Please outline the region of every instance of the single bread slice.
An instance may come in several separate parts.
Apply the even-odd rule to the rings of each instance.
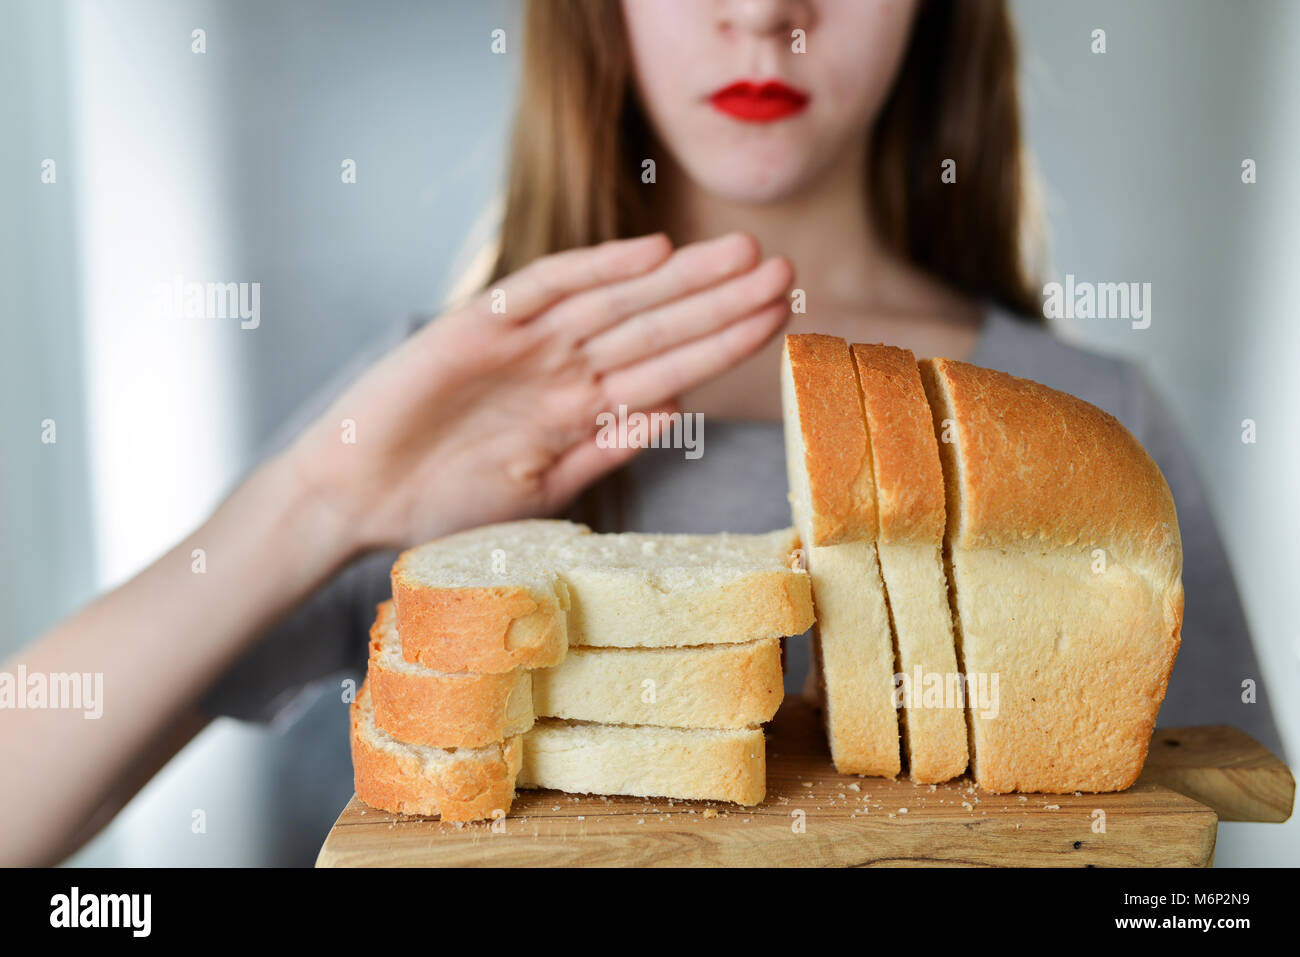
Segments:
[[[783,697],[780,639],[684,648],[572,648],[562,663],[553,668],[500,674],[442,673],[405,661],[390,601],[380,605],[371,633],[371,652],[368,679],[378,727],[399,740],[436,747],[477,747],[525,732],[533,725],[534,715],[608,723],[723,729],[753,727],[772,719]]]
[[[738,729],[757,726],[773,718],[784,695],[780,639],[770,638],[751,642],[681,648],[572,648],[561,665],[534,673],[533,698],[536,715],[609,724],[644,725],[679,728]]]
[[[786,336],[782,359],[782,397],[791,508],[802,541],[816,607],[814,650],[824,690],[827,731],[833,761],[839,772],[895,777],[900,772],[899,725],[894,699],[895,654],[884,587],[876,549],[878,521],[872,460],[854,362],[846,341],[819,334]]]
[[[762,801],[765,793],[765,744],[762,730],[709,730],[619,726],[546,720],[538,722],[525,738],[523,765],[518,779],[520,788],[548,788],[574,793],[615,794],[695,800],[720,800],[751,806]]]
[[[1116,419],[1081,400],[1029,381],[952,360],[936,359],[920,363],[945,470],[951,581],[956,593],[956,623],[969,689],[983,691],[968,698],[976,783],[990,791],[1111,791],[1129,787],[1141,770],[1178,647],[1183,606],[1181,545],[1173,499],[1155,463]]]
[[[379,604],[372,629],[367,680],[373,704],[375,725],[398,740],[438,748],[479,748],[527,732],[534,722],[533,673],[522,668],[500,674],[444,673],[408,661],[403,656],[391,600]]]
[[[566,541],[559,550],[559,575],[570,595],[569,646],[612,647],[659,647],[725,644],[800,634],[811,626],[814,617],[808,575],[793,563],[799,539],[792,528],[757,534],[722,533],[703,535],[627,533],[589,536]]]
[[[447,537],[400,554],[391,572],[394,607],[406,659],[443,672],[503,673],[522,668],[548,667],[562,661],[568,644],[566,634],[567,591],[557,580],[551,554],[560,541],[591,534],[585,527],[562,521],[534,520],[488,526]]]
[[[939,454],[928,404],[914,355],[909,351],[888,346],[854,344],[852,350],[860,385],[873,466],[879,523],[877,550],[891,615],[901,677],[900,696],[904,705],[902,732],[910,777],[918,783],[938,783],[960,775],[967,768],[967,725],[962,695],[947,693],[962,687],[955,647],[942,547],[945,528],[945,492]]]
[[[490,526],[446,538],[403,553],[393,567],[392,582],[397,621],[405,659],[440,671],[492,673],[553,666],[563,660],[566,646],[653,647],[719,644],[799,634],[810,626],[813,616],[808,576],[791,565],[797,539],[791,528],[758,535],[594,535],[585,526],[555,521],[524,521]]]
[[[522,762],[523,739],[517,736],[483,748],[436,749],[401,742],[375,727],[368,685],[364,682],[350,708],[354,785],[358,797],[371,806],[402,814],[438,816],[447,821],[466,821],[505,816],[513,802],[515,782]]]

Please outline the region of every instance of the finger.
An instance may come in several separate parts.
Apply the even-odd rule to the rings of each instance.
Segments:
[[[789,315],[788,304],[782,300],[766,307],[750,316],[709,335],[684,344],[647,360],[604,374],[603,381],[606,398],[612,404],[626,404],[629,408],[650,406],[682,394],[734,365],[758,349],[784,325]]]
[[[681,297],[706,289],[753,268],[759,258],[759,245],[750,235],[734,233],[719,238],[686,246],[676,251],[657,267],[635,278],[590,289],[571,297],[552,309],[541,320],[547,332],[563,333],[574,340],[583,340],[633,315],[665,304]]]
[[[565,451],[547,474],[545,494],[551,508],[563,506],[599,477],[617,468],[635,456],[642,447],[599,441],[599,433],[588,436]],[[642,410],[648,417],[651,442],[663,431],[668,421],[666,417],[679,410],[675,402],[666,402],[652,409]]]
[[[638,362],[723,328],[732,323],[754,314],[778,300],[782,301],[793,278],[793,268],[784,257],[773,257],[751,271],[705,290],[658,308],[643,312],[613,326],[585,343],[582,348],[593,368],[599,371],[614,369]]]
[[[567,296],[590,288],[639,276],[663,262],[672,252],[671,244],[662,233],[633,239],[609,241],[596,246],[570,250],[542,257],[500,281],[484,292],[478,302],[479,307],[490,313],[502,315],[515,322],[523,322]]]

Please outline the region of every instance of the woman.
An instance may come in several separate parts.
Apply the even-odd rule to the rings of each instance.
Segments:
[[[1266,702],[1243,701],[1243,681],[1262,684],[1232,574],[1194,467],[1174,424],[1135,367],[1069,347],[1053,337],[1042,322],[1041,284],[1032,280],[1023,250],[1034,234],[1020,131],[1014,35],[1001,0],[806,0],[700,3],[690,0],[591,2],[530,7],[524,80],[496,278],[551,250],[660,227],[681,243],[741,228],[792,262],[807,312],[793,314],[785,332],[828,332],[855,341],[888,343],[1008,371],[1073,393],[1111,412],[1132,430],[1161,467],[1174,493],[1184,545],[1186,604],[1183,643],[1160,719],[1165,725],[1227,723],[1243,728],[1276,750],[1281,746]],[[777,379],[779,336],[747,360],[684,396],[683,407],[705,414],[705,455],[689,463],[674,449],[649,450],[584,495],[574,515],[601,530],[760,531],[788,523]],[[807,667],[806,646],[792,643],[787,687],[797,688]],[[645,159],[654,160],[654,183],[642,182]]]
[[[1230,573],[1192,470],[1168,420],[1132,368],[1060,345],[1036,320],[1040,300],[1020,252],[1026,225],[1012,31],[1002,2],[869,0],[570,1],[529,6],[522,91],[499,251],[483,292],[412,335],[365,374],[168,557],[45,636],[21,658],[29,670],[104,671],[112,707],[94,730],[52,711],[8,715],[0,737],[10,783],[0,794],[8,818],[33,825],[0,841],[0,862],[57,860],[98,826],[214,714],[267,718],[283,713],[304,686],[363,666],[367,621],[386,590],[390,550],[483,522],[559,511],[582,492],[573,511],[601,529],[761,531],[789,523],[775,382],[780,330],[793,303],[788,332],[818,331],[996,366],[1068,390],[1112,411],[1136,432],[1165,470],[1177,500],[1188,558],[1185,639],[1162,719],[1167,723],[1229,721],[1275,743],[1267,706],[1240,706],[1235,687],[1257,672]],[[281,782],[299,790],[284,818],[309,821],[299,859],[308,859],[349,789],[345,707],[328,693],[294,732],[321,746],[282,770]],[[593,441],[596,412],[622,404],[646,410],[676,406],[705,414],[704,455],[602,448]],[[807,649],[793,642],[791,683],[800,681]],[[191,575],[194,549],[204,549],[205,575]]]

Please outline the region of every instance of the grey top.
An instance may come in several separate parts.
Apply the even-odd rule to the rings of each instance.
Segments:
[[[1181,647],[1158,723],[1165,725],[1232,724],[1280,753],[1280,742],[1265,694],[1234,579],[1197,474],[1175,424],[1134,365],[1067,345],[1044,329],[990,309],[970,362],[1025,377],[1073,394],[1115,415],[1143,444],[1163,471],[1176,502],[1184,551],[1185,613]],[[286,750],[288,759],[312,763],[302,775],[283,768],[279,775],[306,799],[330,800],[328,821],[348,795],[351,782],[346,723],[337,683],[364,671],[368,629],[377,603],[389,596],[388,572],[394,554],[380,553],[356,561],[270,633],[209,694],[204,705],[211,714],[274,722],[305,745]],[[599,483],[575,507],[574,514],[600,531],[699,532],[761,532],[790,524],[782,430],[780,424],[707,420],[701,457],[687,460],[680,449],[646,450],[623,469]],[[375,357],[367,353],[311,403],[273,445],[281,444],[332,399],[356,370]],[[809,641],[795,638],[787,646],[787,690],[801,688],[808,667]],[[381,354],[415,326],[409,322],[374,349]],[[1243,703],[1242,681],[1254,678],[1258,703]]]

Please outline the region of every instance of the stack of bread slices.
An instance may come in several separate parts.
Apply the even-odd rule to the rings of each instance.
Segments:
[[[804,545],[817,614],[814,654],[832,759],[841,772],[893,777],[905,766],[915,782],[940,783],[970,768],[979,786],[992,791],[1107,791],[1127,788],[1140,772],[1177,650],[1182,616],[1181,548],[1174,506],[1165,480],[1146,452],[1114,418],[1079,399],[1009,375],[946,359],[916,361],[906,350],[816,335],[786,338],[782,364],[782,387],[792,512]]]
[[[783,697],[781,640],[812,625],[809,577],[798,565],[796,535],[791,529],[760,535],[597,535],[579,524],[536,520],[494,525],[442,539],[401,554],[392,571],[393,601],[382,604],[372,630],[368,676],[352,706],[352,747],[357,795],[373,807],[458,821],[500,817],[508,812],[517,787],[758,804],[765,794],[764,723],[774,715]]]

